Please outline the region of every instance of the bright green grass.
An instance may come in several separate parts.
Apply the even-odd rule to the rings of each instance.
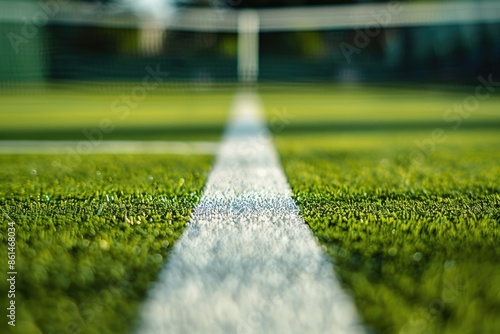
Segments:
[[[53,161],[57,156],[0,156],[0,242],[5,245],[7,224],[12,219],[16,224],[17,281],[16,286],[17,323],[15,328],[8,328],[4,318],[1,323],[0,332],[29,334],[48,333],[129,333],[138,314],[138,304],[144,299],[147,287],[154,279],[177,238],[181,235],[193,207],[197,204],[212,158],[204,156],[89,156],[71,172],[53,167]],[[1,246],[2,270],[6,272],[7,248]],[[7,294],[2,292],[0,305],[7,306]],[[6,280],[0,282],[1,291],[7,291]]]
[[[293,127],[311,124],[315,125],[324,123],[340,125],[346,124],[367,123],[378,124],[382,123],[397,124],[404,122],[410,122],[441,123],[445,125],[455,125],[451,121],[447,123],[443,119],[447,110],[453,108],[454,104],[461,103],[468,95],[474,95],[475,88],[464,88],[459,91],[449,91],[445,92],[430,88],[417,90],[413,89],[381,88],[371,87],[315,86],[307,87],[298,88],[288,87],[274,88],[262,88],[262,97],[271,114],[273,109],[281,110],[285,109],[293,116],[291,126]],[[481,103],[479,108],[464,119],[470,122],[500,121],[500,113],[498,107],[500,103],[500,95],[496,94]]]
[[[481,141],[482,135],[459,134],[426,160],[423,165],[412,164],[406,157],[413,147],[401,145],[388,145],[384,135],[370,137],[370,143],[379,147],[365,148],[356,144],[357,136],[351,136],[351,148],[342,148],[342,139],[334,136],[314,138],[320,143],[315,147],[311,140],[286,138],[278,141],[283,163],[297,202],[307,223],[337,263],[337,272],[352,292],[363,319],[379,333],[473,333],[494,333],[500,329],[500,268],[497,263],[500,256],[500,156],[497,149],[500,145],[500,139],[488,147]],[[464,139],[465,135],[469,141],[468,145],[458,149],[453,143]],[[327,141],[333,146],[326,149],[323,141]],[[333,148],[338,141],[340,148]]]
[[[343,112],[333,103],[336,98],[345,99],[337,94],[325,96],[303,94],[299,99],[291,95],[282,95],[282,104],[276,96],[264,96],[270,117],[272,108],[288,107],[288,113],[297,115],[275,138],[295,198],[307,223],[336,262],[336,271],[353,296],[363,319],[376,333],[495,333],[500,331],[500,268],[497,263],[500,256],[500,140],[499,130],[485,127],[467,128],[465,119],[463,128],[456,131],[443,122],[421,127],[412,127],[412,121],[421,116],[404,113],[429,103],[416,95],[400,105],[399,125],[408,127],[404,130],[391,129],[363,131],[355,126],[359,119],[349,119],[353,127],[337,132],[322,126],[316,134],[314,128],[297,130],[295,123],[305,121],[309,113],[314,117],[327,108],[324,104],[330,101],[332,114],[325,113],[323,122],[335,125],[337,114]],[[440,126],[448,137],[420,155],[423,159],[411,159],[412,153],[419,149],[415,141],[430,139],[434,126]],[[384,105],[382,96],[355,102],[359,109],[353,114],[364,114],[375,122],[387,123],[386,115],[373,115],[373,99],[378,99],[380,108]],[[450,105],[461,101],[462,95],[440,96]],[[432,115],[422,120],[437,119],[439,115]],[[387,98],[396,91],[381,93]],[[300,105],[293,104],[294,99],[301,100]],[[386,104],[391,109],[391,100]],[[482,111],[483,104],[476,114]]]
[[[233,93],[229,90],[211,90],[203,92],[186,91],[174,93],[165,93],[153,90],[141,100],[132,100],[126,103],[124,98],[132,96],[133,86],[116,88],[111,85],[100,90],[82,89],[73,86],[49,88],[32,91],[5,91],[0,94],[1,103],[0,108],[0,139],[69,139],[76,140],[85,139],[82,130],[98,129],[102,119],[108,119],[114,127],[113,131],[105,134],[104,139],[152,139],[217,140],[225,123]]]

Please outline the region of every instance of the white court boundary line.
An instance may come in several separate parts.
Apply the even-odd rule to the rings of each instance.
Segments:
[[[214,142],[201,142],[197,141],[193,142],[167,141],[79,141],[35,140],[0,140],[0,154],[52,154],[56,155],[63,154],[176,154],[180,155],[203,154],[211,155],[216,153],[218,148],[219,144]],[[79,153],[81,143],[85,144],[85,149]]]
[[[195,208],[186,230],[175,246],[143,306],[137,334],[188,333],[364,333],[351,299],[342,290],[328,258],[321,250],[291,197],[292,193],[280,164],[270,136],[260,116],[261,105],[256,94],[240,93],[234,101],[233,116],[200,202]]]

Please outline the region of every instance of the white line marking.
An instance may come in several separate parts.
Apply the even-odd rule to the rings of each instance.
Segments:
[[[332,266],[327,257],[321,250],[299,213],[268,133],[260,116],[261,106],[257,96],[248,93],[237,96],[233,107],[234,115],[220,149],[215,166],[209,177],[200,203],[194,210],[189,224],[174,248],[143,306],[138,334],[183,333],[364,333],[350,298],[344,293],[334,275]]]
[[[87,141],[67,141],[25,140],[2,140],[0,143],[0,154],[79,154],[79,149],[82,155],[93,154],[178,154],[182,155],[199,154],[216,154],[219,144],[212,142],[189,142],[167,141]]]

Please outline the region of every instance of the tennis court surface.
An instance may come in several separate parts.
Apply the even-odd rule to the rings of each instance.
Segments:
[[[0,256],[6,279],[0,282],[5,313],[0,332],[10,334],[131,333],[499,333],[500,271],[497,264],[500,253],[500,70],[497,63],[500,47],[500,8],[497,2],[395,2],[268,7],[251,1],[202,7],[131,7],[124,2],[0,2],[0,78]]]

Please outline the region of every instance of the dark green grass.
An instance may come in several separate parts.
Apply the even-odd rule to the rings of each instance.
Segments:
[[[495,127],[467,127],[465,123],[477,121],[473,114],[458,130],[450,129],[445,122],[422,128],[409,126],[417,117],[425,122],[438,118],[445,112],[436,107],[433,117],[415,116],[411,113],[406,117],[404,104],[395,120],[373,114],[373,110],[384,105],[374,106],[371,98],[354,102],[360,109],[357,114],[365,113],[372,124],[390,122],[407,126],[403,129],[375,129],[365,131],[356,127],[366,119],[347,116],[338,122],[335,115],[344,113],[334,104],[337,98],[346,99],[338,94],[320,96],[302,93],[300,106],[290,102],[300,99],[294,95],[282,95],[282,103],[295,118],[290,118],[289,126],[275,136],[285,170],[304,218],[336,263],[336,272],[352,295],[362,318],[370,329],[377,333],[500,333],[500,268],[498,264],[500,256],[500,134]],[[322,126],[319,131],[296,131],[296,119],[306,120],[308,113],[319,115],[316,105],[325,110],[323,124],[349,123],[352,128],[341,131]],[[446,138],[422,150],[417,143],[429,139],[435,126],[443,128]],[[415,110],[430,104],[416,93],[414,98],[407,98],[405,103]],[[280,108],[279,97],[273,95],[263,97],[269,108]],[[462,101],[463,95],[443,96],[447,106]],[[392,90],[375,97],[381,101],[397,94]],[[498,103],[492,100],[484,105],[487,110]],[[326,113],[326,102],[330,100],[330,113]],[[481,106],[476,115],[484,111]]]
[[[0,156],[0,239],[2,244],[6,244],[7,223],[14,220],[16,229],[17,276],[16,287],[17,322],[15,328],[8,328],[5,319],[0,323],[1,332],[30,334],[43,333],[128,333],[133,327],[140,301],[144,298],[148,285],[153,281],[177,238],[181,235],[192,209],[197,203],[211,163],[212,157],[156,156],[87,156],[84,162],[70,171],[54,167],[53,162],[58,156]],[[6,273],[7,248],[2,246],[0,253]],[[2,293],[1,304],[5,311],[8,302],[6,293]],[[0,283],[1,291],[7,291],[6,280]]]

